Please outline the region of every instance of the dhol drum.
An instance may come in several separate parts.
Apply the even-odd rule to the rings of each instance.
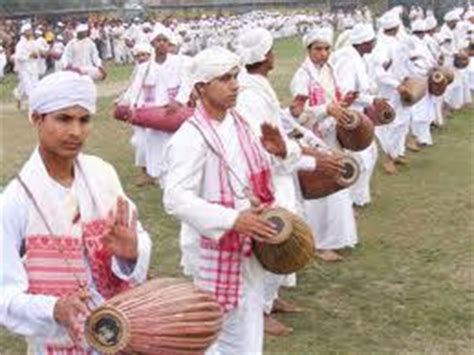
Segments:
[[[100,353],[111,354],[123,351],[127,353],[152,354],[202,354],[215,341],[222,326],[223,316],[220,306],[211,294],[200,290],[190,282],[183,280],[168,278],[151,280],[138,287],[126,291],[110,299],[102,306],[93,311],[86,321],[86,339],[90,345]]]
[[[446,66],[441,66],[436,69],[437,70],[439,71],[443,74],[447,81],[447,85],[450,85],[454,80],[455,75],[453,70],[450,68]]]
[[[131,109],[127,106],[119,104],[115,106],[113,117],[119,120],[127,121],[134,125],[172,133],[178,130],[182,123],[194,114],[194,108],[188,107],[187,106],[181,107],[171,112],[166,106],[154,106]]]
[[[318,199],[329,195],[354,184],[357,180],[360,174],[360,168],[358,162],[350,156],[346,155],[342,157],[342,161],[344,168],[344,173],[338,176],[327,176],[324,172],[317,169],[313,171],[299,171],[298,174],[299,183],[301,188],[302,195],[304,199]]]
[[[435,96],[439,96],[443,95],[448,85],[449,85],[448,78],[443,71],[438,68],[432,70],[429,76],[428,81],[428,90],[430,94]]]
[[[370,119],[375,126],[390,124],[394,121],[396,115],[395,111],[391,105],[385,100],[377,100],[375,103],[365,108],[364,111],[365,115]]]
[[[464,52],[459,52],[454,55],[454,66],[459,69],[463,69],[469,66],[469,63],[470,59],[468,54]]]
[[[415,104],[421,100],[426,94],[428,89],[428,84],[426,79],[422,78],[407,78],[400,87],[399,92],[401,99],[403,105],[407,106],[411,106]]]
[[[311,262],[314,256],[315,250],[313,234],[310,228],[305,221],[295,214],[288,211],[282,208],[273,208],[263,212],[263,218],[269,221],[274,225],[278,232],[275,240],[275,244],[264,243],[256,241],[253,242],[253,251],[257,258],[265,269],[276,274],[289,274],[297,271],[301,269]]]
[[[343,148],[353,151],[360,151],[366,149],[372,142],[374,138],[374,126],[370,119],[365,114],[352,110],[347,110],[350,114],[352,120],[350,124],[346,125],[337,124],[336,129],[337,138]]]

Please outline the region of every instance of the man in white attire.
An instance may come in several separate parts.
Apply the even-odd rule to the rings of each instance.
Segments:
[[[181,238],[194,242],[195,259],[194,280],[198,286],[213,293],[225,312],[223,328],[216,342],[207,354],[261,354],[263,350],[263,288],[264,270],[253,254],[251,249],[252,239],[269,242],[276,233],[272,224],[261,218],[260,214],[263,209],[274,202],[270,164],[265,150],[246,122],[234,109],[239,89],[237,80],[239,59],[236,55],[221,47],[214,47],[202,51],[193,58],[190,67],[190,77],[199,98],[194,115],[184,123],[172,138],[167,148],[166,157],[167,168],[164,180],[164,204],[167,212],[177,217],[181,222]],[[270,153],[280,154],[281,144],[277,150]]]
[[[137,209],[125,195],[116,172],[112,166],[98,157],[80,153],[91,129],[91,115],[95,113],[96,89],[91,79],[70,71],[53,73],[41,80],[30,95],[29,105],[31,121],[37,132],[39,144],[19,173],[8,185],[0,198],[0,212],[2,216],[0,286],[2,293],[0,300],[0,324],[15,333],[25,336],[28,344],[28,354],[89,354],[94,353],[84,340],[85,318],[107,298],[145,281],[150,259],[151,240],[137,220]]]
[[[309,54],[293,76],[290,87],[293,97],[301,96],[307,98],[306,116],[310,118],[306,123],[332,150],[342,150],[336,136],[336,122],[346,123],[350,121],[343,108],[348,106],[354,100],[354,96],[342,98],[336,79],[333,68],[328,62],[333,39],[333,31],[327,28],[316,28],[303,37],[303,44]],[[318,255],[325,261],[335,261],[342,260],[342,256],[336,252],[337,250],[355,246],[358,240],[351,196],[347,188],[326,197],[317,199],[304,201],[305,211],[308,223],[312,227],[316,239],[315,244],[319,251]]]

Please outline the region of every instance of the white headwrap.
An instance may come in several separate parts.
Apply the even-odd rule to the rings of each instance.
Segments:
[[[40,80],[37,85],[33,90],[29,97],[29,102],[30,120],[33,113],[44,114],[76,105],[83,107],[93,115],[96,110],[96,102],[97,92],[96,87],[91,78],[86,75],[81,75],[75,72],[69,71],[61,71],[48,75]]]
[[[88,31],[89,28],[87,24],[79,24],[78,26],[77,24],[76,31],[78,33],[80,32],[84,32]]]
[[[318,41],[322,42],[327,43],[332,46],[333,38],[333,32],[330,28],[326,27],[320,27],[312,30],[304,36],[303,37],[303,44],[305,48],[306,48],[315,42]]]
[[[26,23],[21,26],[20,33],[23,34],[27,31],[32,30],[32,27],[30,23]]]
[[[434,16],[430,16],[425,19],[426,30],[429,31],[430,31],[436,28],[438,24],[436,18]]]
[[[416,20],[411,23],[411,28],[412,32],[422,32],[426,31],[426,27],[427,28],[425,20],[419,19]]]
[[[458,21],[462,18],[460,18],[459,10],[457,9],[455,9],[448,12],[444,15],[443,19],[445,22],[454,21]]]
[[[398,14],[394,12],[388,12],[386,13],[380,17],[379,22],[382,29],[385,30],[391,29],[399,26],[401,22],[400,23],[400,18]]]
[[[375,33],[373,28],[371,24],[367,24],[359,23],[358,24],[354,26],[352,30],[351,29],[350,38],[351,44],[355,45],[364,43],[369,42],[375,39]]]
[[[145,42],[140,42],[136,44],[135,44],[132,50],[133,54],[134,55],[138,55],[136,54],[143,53],[152,54],[153,52],[153,48],[149,43]]]
[[[218,77],[223,75],[239,65],[240,61],[238,56],[223,47],[209,47],[211,48],[204,49],[192,58],[187,69],[189,73],[190,82],[192,86],[201,82],[206,83]]]
[[[170,29],[159,23],[157,23],[151,36],[150,37],[150,42],[151,42],[157,37],[161,35],[165,37],[170,41],[172,40],[173,33],[172,32]]]
[[[249,65],[261,62],[265,60],[266,55],[271,49],[273,45],[273,38],[270,32],[263,28],[256,28],[245,32],[241,35],[239,39],[238,52],[244,65]]]

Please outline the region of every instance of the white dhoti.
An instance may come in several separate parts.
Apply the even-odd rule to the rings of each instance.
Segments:
[[[431,123],[433,122],[434,110],[434,106],[432,101],[429,95],[425,95],[421,100],[410,108],[411,119],[410,124],[411,131],[412,133],[420,144],[432,145],[433,143],[431,133]]]
[[[392,123],[375,127],[375,134],[383,151],[393,159],[405,155],[405,144],[407,135],[409,131],[410,115],[409,108],[402,105],[399,99],[395,101],[389,100],[396,113],[395,119]]]
[[[350,194],[348,189],[344,189],[328,196],[323,198],[312,200],[305,200],[304,203],[308,223],[314,232],[315,242],[316,248],[320,250],[332,250],[341,249],[347,247],[354,247],[358,241],[356,226]]]
[[[472,101],[470,84],[470,80],[469,67],[468,68],[461,70],[460,73],[462,79],[463,89],[463,104],[470,104]],[[472,58],[470,62],[474,61],[472,60]]]
[[[16,90],[15,96],[19,100],[25,97],[28,98],[30,94],[37,84],[39,80],[39,73],[37,72],[26,70],[19,70],[19,84]]]
[[[152,129],[148,129],[146,132],[145,155],[146,155],[146,166],[147,174],[154,178],[159,178],[162,174],[164,170],[164,153],[166,145],[172,136],[172,134],[165,132]]]
[[[370,186],[370,181],[377,161],[378,155],[378,149],[374,140],[371,145],[363,151],[357,152],[351,152],[350,155],[354,157],[358,161],[361,170],[360,175],[356,183],[349,188],[351,197],[355,205],[362,206],[371,203]]]
[[[459,70],[455,69],[455,75],[454,80],[447,88],[444,97],[446,103],[453,109],[459,109],[463,106],[464,102],[464,85],[462,76]]]
[[[472,56],[468,67],[467,70],[469,78],[469,87],[471,91],[474,91],[474,59]]]
[[[130,141],[132,145],[135,149],[135,165],[139,167],[146,167],[146,128],[141,127],[137,126],[133,126],[133,134]]]
[[[262,354],[264,336],[263,331],[263,281],[265,272],[261,265],[254,256],[249,258],[245,258],[242,264],[243,282],[244,292],[237,308],[225,314],[223,327],[217,340],[206,353],[206,355],[239,355],[250,354],[255,355]]]

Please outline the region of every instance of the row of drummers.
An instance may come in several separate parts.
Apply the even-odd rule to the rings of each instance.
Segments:
[[[368,186],[371,178],[363,177],[369,171],[362,155],[374,146],[375,131],[380,128],[397,130],[399,113],[412,108],[427,96],[441,97],[454,79],[456,68],[437,67],[432,69],[427,77],[405,76],[392,86],[396,98],[372,94],[369,85],[362,85],[360,78],[370,78],[363,57],[374,49],[375,34],[370,25],[355,25],[350,44],[339,57],[348,59],[343,72],[338,73],[339,64],[329,65],[332,38],[323,27],[307,33],[303,41],[308,56],[295,73],[290,86],[294,98],[289,110],[282,110],[268,77],[276,65],[271,34],[266,29],[252,29],[243,35],[239,54],[243,64],[238,77],[239,93],[235,103],[226,99],[227,89],[237,72],[233,54],[223,48],[209,48],[196,55],[191,61],[190,68],[198,68],[199,80],[193,80],[194,96],[191,104],[181,105],[171,101],[166,105],[147,104],[127,105],[120,101],[115,108],[114,117],[138,127],[169,134],[171,140],[164,149],[187,137],[184,129],[194,125],[205,132],[201,109],[203,101],[215,108],[224,107],[234,118],[237,131],[228,133],[239,135],[238,139],[226,141],[242,145],[244,134],[237,123],[242,118],[261,140],[266,151],[282,160],[288,159],[292,147],[297,142],[301,160],[309,157],[313,164],[296,164],[293,170],[278,171],[273,169],[274,157],[269,160],[277,205],[282,206],[264,210],[260,217],[273,225],[277,232],[271,243],[253,239],[252,252],[266,271],[263,281],[265,308],[243,302],[257,292],[257,285],[246,284],[246,276],[237,283],[249,294],[224,305],[230,307],[223,319],[213,298],[182,282],[170,280],[154,280],[109,300],[106,305],[95,311],[88,321],[88,340],[95,348],[107,353],[123,349],[151,353],[153,349],[204,351],[212,344],[231,347],[228,353],[261,353],[263,345],[259,319],[268,304],[275,306],[279,288],[286,284],[291,275],[310,263],[317,249],[324,260],[340,260],[336,250],[354,246],[357,242],[352,198],[347,188],[362,182]],[[226,155],[209,142],[209,150],[216,155],[230,175],[239,176],[240,165],[228,163]],[[301,196],[299,207],[291,207],[282,196],[288,197],[290,188],[276,177],[288,177]],[[400,59],[391,63],[383,63],[383,73],[393,79]],[[165,80],[144,78],[139,87],[164,85]],[[226,92],[219,93],[203,90],[204,85],[210,85],[218,79],[217,86]],[[188,270],[196,267],[195,263],[184,265],[185,273],[196,277],[202,270]],[[183,259],[196,260],[184,246],[188,241],[181,240]],[[150,73],[157,61],[142,63],[145,72]],[[194,160],[195,151],[183,151],[184,159]],[[461,54],[456,65],[464,67],[466,59]],[[151,309],[151,304],[158,301],[161,307]],[[255,149],[252,140],[248,140],[250,150]],[[222,288],[216,299],[221,304]],[[164,185],[167,194],[169,176]],[[222,265],[217,265],[217,272],[222,272]],[[162,64],[171,59],[165,55]],[[219,141],[220,132],[213,131]],[[265,317],[265,328],[269,317],[268,313]],[[157,314],[152,320],[148,313]],[[166,92],[168,88],[154,92]],[[183,297],[169,297],[179,294]]]

